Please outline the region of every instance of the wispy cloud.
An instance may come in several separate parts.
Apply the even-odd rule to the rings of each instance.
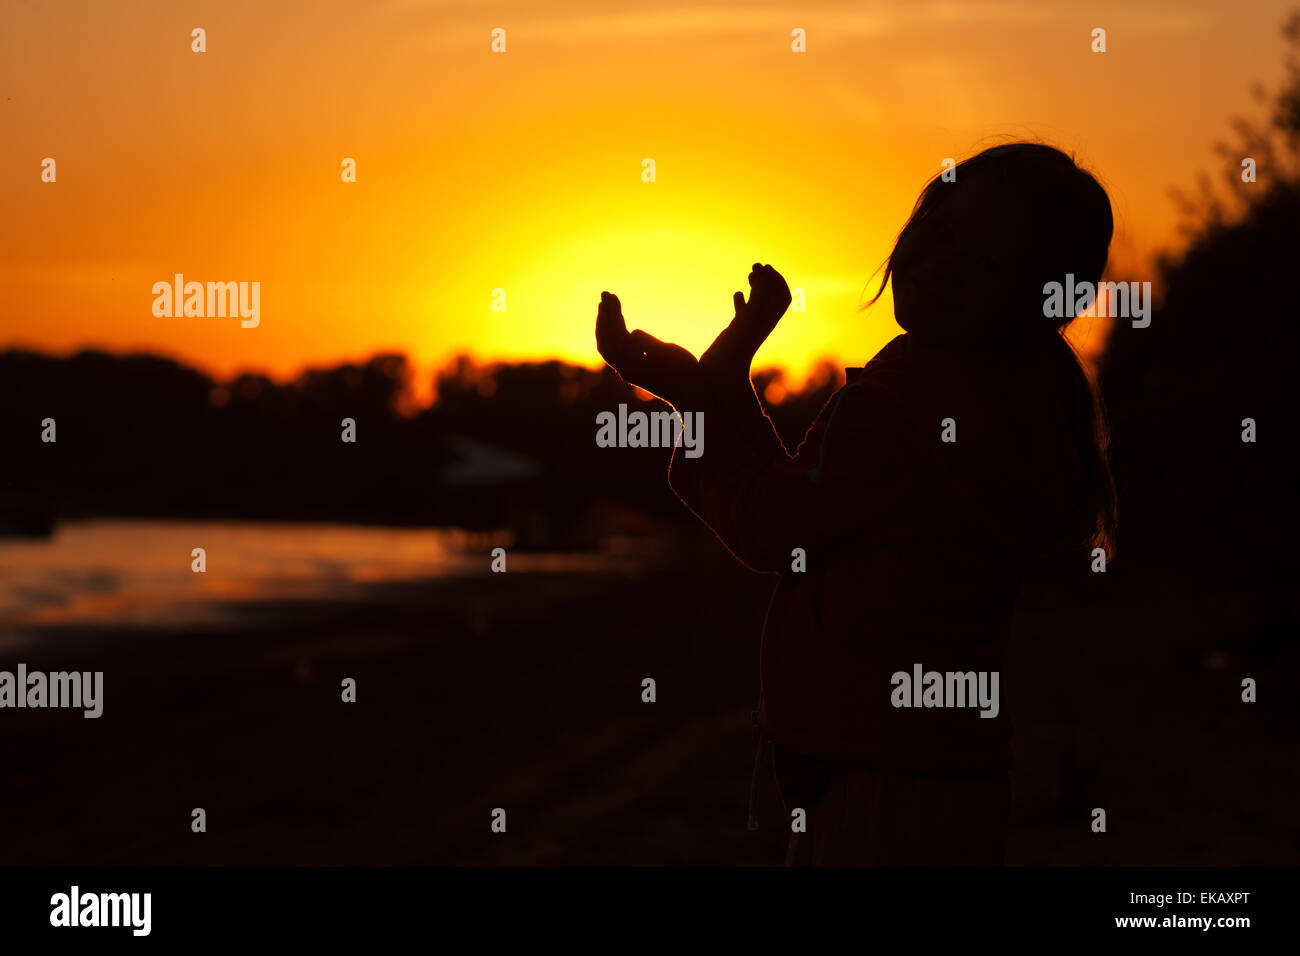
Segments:
[[[882,37],[945,26],[1075,24],[1080,20],[1081,9],[1067,5],[1002,0],[897,0],[865,6],[843,0],[789,4],[738,3],[701,6],[687,3],[634,10],[610,10],[602,4],[580,3],[548,11],[514,10],[502,3],[443,0],[387,0],[386,10],[395,17],[435,13],[441,21],[436,28],[441,39],[461,41],[468,37],[482,37],[490,27],[500,26],[524,36],[579,40],[788,34],[796,26],[837,42],[865,37]],[[1087,9],[1091,21],[1109,19],[1129,30],[1164,33],[1204,29],[1210,21],[1205,4],[1179,2],[1135,9],[1122,5]]]

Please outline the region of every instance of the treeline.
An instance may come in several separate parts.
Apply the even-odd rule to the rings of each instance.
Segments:
[[[514,527],[541,547],[591,544],[593,507],[606,504],[676,519],[684,514],[665,485],[666,453],[660,449],[600,449],[595,445],[596,413],[624,404],[647,409],[661,407],[656,400],[642,400],[608,369],[597,371],[557,362],[480,365],[462,356],[436,376],[436,403],[424,410],[410,407],[412,368],[404,355],[380,354],[363,363],[312,370],[285,384],[251,373],[223,382],[166,358],[87,351],[65,358],[14,349],[0,354],[0,440],[7,460],[0,495],[0,517],[11,529],[40,526],[44,517],[127,516],[276,519]],[[839,382],[825,367],[806,389],[788,394],[772,411],[785,437],[794,443]],[[354,442],[343,441],[346,418],[354,422]],[[757,379],[763,388],[778,375],[769,371]]]
[[[1163,294],[1148,328],[1137,329],[1118,321],[1101,361],[1100,384],[1110,413],[1120,506],[1120,551],[1177,565],[1186,579],[1263,583],[1283,594],[1293,586],[1297,486],[1295,374],[1300,324],[1300,299],[1296,284],[1300,263],[1300,60],[1291,57],[1288,80],[1270,101],[1264,125],[1236,121],[1237,143],[1218,145],[1224,164],[1221,178],[1202,177],[1200,197],[1184,200],[1189,241],[1183,252],[1159,260],[1156,288]],[[1283,30],[1294,52],[1300,53],[1300,11],[1289,19]],[[1255,441],[1243,441],[1253,421]]]

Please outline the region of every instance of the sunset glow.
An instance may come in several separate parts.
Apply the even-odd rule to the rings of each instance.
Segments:
[[[167,354],[222,376],[247,367],[286,377],[303,367],[401,350],[425,370],[464,350],[481,360],[557,358],[596,367],[592,328],[601,290],[618,293],[629,322],[700,352],[725,322],[753,261],[770,262],[807,295],[807,312],[789,314],[757,358],[800,375],[820,356],[859,365],[895,333],[889,293],[869,312],[857,308],[924,182],[947,156],[959,158],[1000,138],[1042,138],[1073,152],[1108,185],[1118,216],[1112,263],[1131,270],[1177,239],[1169,186],[1190,186],[1198,172],[1217,168],[1211,145],[1249,105],[1249,82],[1274,83],[1280,70],[1282,3],[1252,3],[1249,15],[1211,3],[1091,4],[1086,10],[1032,3],[855,3],[675,5],[620,13],[586,0],[553,7],[393,0],[383,3],[211,4],[179,13],[170,3],[10,5],[0,17],[3,126],[0,343],[63,352],[87,346]],[[153,317],[150,286],[178,272],[200,281],[261,281],[262,323],[254,330],[229,319]],[[1089,52],[1089,31],[1100,23],[1111,37],[1106,55]],[[490,52],[492,28],[508,30],[507,53]],[[207,53],[191,53],[190,30],[207,29]],[[57,183],[40,181],[42,158],[57,159]],[[791,53],[790,31],[806,30],[808,53]],[[356,159],[357,183],[340,181],[343,158]],[[656,182],[642,182],[642,159],[655,159]],[[506,291],[506,312],[491,311],[496,288]]]

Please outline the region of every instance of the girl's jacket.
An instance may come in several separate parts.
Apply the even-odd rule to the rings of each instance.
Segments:
[[[1025,565],[1035,557],[1087,539],[1091,525],[1080,468],[1063,416],[1051,351],[1064,343],[985,353],[923,349],[901,334],[862,369],[848,369],[848,382],[828,401],[793,457],[788,455],[748,383],[729,392],[716,387],[703,402],[705,444],[696,459],[675,448],[668,475],[672,489],[745,565],[781,576],[765,624],[761,657],[760,730],[779,750],[839,764],[934,776],[978,776],[1005,772],[1011,764],[1008,703],[1016,692],[1001,676],[1013,605]],[[918,669],[941,674],[942,689],[919,687],[907,687],[896,675],[913,679]],[[983,673],[987,701],[997,673],[996,707],[970,692]]]

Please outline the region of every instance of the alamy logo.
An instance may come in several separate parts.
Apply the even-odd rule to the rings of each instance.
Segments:
[[[980,707],[980,718],[995,718],[999,712],[999,672],[939,672],[935,671],[923,672],[922,664],[916,663],[911,674],[899,670],[890,677],[893,688],[890,702],[894,708],[933,708],[938,707],[951,708]]]
[[[172,282],[160,281],[153,284],[152,292],[155,296],[152,308],[154,317],[241,317],[241,328],[256,328],[260,322],[260,281],[220,282],[185,282],[183,274],[175,274]]]
[[[0,669],[0,708],[65,708],[84,709],[83,718],[97,718],[102,715],[103,707],[102,685],[104,672],[52,672],[48,674],[38,671],[28,672],[25,664],[19,663],[16,673]]]
[[[596,418],[597,429],[596,442],[598,447],[658,447],[683,446],[685,457],[694,459],[703,455],[703,412],[679,413],[669,411],[648,413],[639,410],[628,413],[626,404],[619,404],[617,418],[613,411],[601,411]]]
[[[57,893],[51,896],[50,925],[56,927],[131,927],[135,936],[148,936],[151,931],[151,893],[81,893],[77,885],[72,885],[69,893]]]
[[[1095,285],[1087,281],[1076,284],[1072,273],[1068,273],[1064,284],[1055,281],[1046,283],[1043,288],[1045,298],[1043,313],[1045,317],[1056,319],[1072,318],[1079,315],[1090,316],[1101,314],[1093,308],[1103,292],[1106,305],[1106,311],[1111,318],[1121,317],[1133,319],[1132,326],[1136,329],[1149,327],[1152,304],[1151,282],[1102,282]]]

